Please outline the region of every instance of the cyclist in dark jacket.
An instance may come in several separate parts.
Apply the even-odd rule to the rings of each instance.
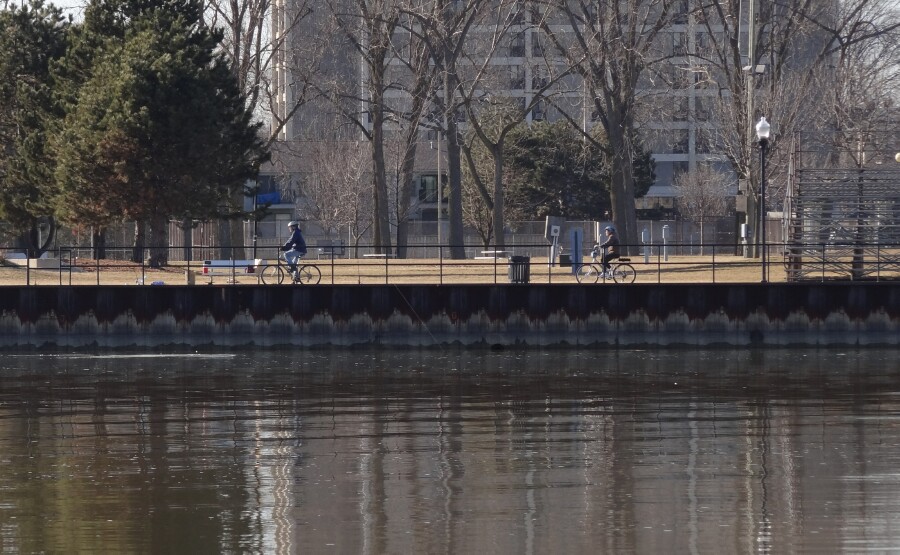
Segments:
[[[306,244],[299,226],[299,222],[295,221],[291,221],[288,225],[291,235],[287,242],[282,246],[281,250],[284,251],[284,256],[287,263],[290,273],[296,272],[298,259],[306,255],[307,251]]]
[[[611,226],[605,227],[606,240],[598,246],[601,249],[606,249],[601,260],[602,265],[605,276],[610,276],[610,261],[619,258],[620,254],[619,249],[620,241],[615,229]]]

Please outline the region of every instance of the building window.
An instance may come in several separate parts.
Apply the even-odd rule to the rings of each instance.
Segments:
[[[532,56],[539,58],[544,56],[544,50],[540,36],[536,33],[532,33]]]
[[[420,183],[418,197],[420,202],[432,203],[436,203],[438,195],[437,179],[437,175],[425,175],[420,177]]]
[[[685,129],[681,129],[679,130],[673,130],[672,143],[672,154],[685,154],[689,152],[689,132]]]
[[[510,40],[509,55],[511,57],[525,57],[525,36],[524,32],[518,32],[513,35]]]
[[[685,24],[688,22],[689,2],[688,0],[677,0],[674,9],[673,14],[674,12],[673,23],[676,24]]]
[[[711,148],[710,139],[703,133],[698,132],[696,137],[695,144],[696,152],[705,154],[711,152]]]
[[[688,97],[675,97],[674,100],[673,117],[673,121],[678,122],[682,122],[687,121],[688,117]]]
[[[549,79],[546,77],[542,76],[542,70],[535,66],[532,70],[532,90],[539,90],[548,85]]]
[[[682,32],[672,32],[672,51],[673,55],[678,56],[683,56],[688,54],[687,39],[687,34]]]
[[[512,8],[512,25],[523,25],[527,23],[528,19],[528,13],[527,8],[523,2],[516,2]]]
[[[509,71],[509,88],[515,90],[523,90],[525,87],[525,75],[524,66],[520,65],[510,65],[512,66],[507,66]]]
[[[695,100],[695,110],[694,117],[695,121],[708,121],[709,117],[709,110],[708,105],[710,101],[701,97],[697,97]]]
[[[703,32],[695,32],[695,52],[699,52],[703,50],[706,46],[707,34]]]

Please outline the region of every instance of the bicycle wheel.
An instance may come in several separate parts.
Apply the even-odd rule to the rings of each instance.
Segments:
[[[591,264],[581,264],[578,268],[575,274],[576,278],[579,283],[596,283],[599,276],[599,268]]]
[[[298,283],[307,284],[319,284],[321,277],[321,273],[317,266],[313,265],[305,265],[300,267],[295,281]]]
[[[280,284],[284,282],[285,273],[281,266],[277,265],[266,265],[263,269],[260,275],[261,281],[265,284]]]
[[[636,270],[629,264],[623,263],[617,265],[613,271],[613,278],[616,283],[633,283],[636,278]]]

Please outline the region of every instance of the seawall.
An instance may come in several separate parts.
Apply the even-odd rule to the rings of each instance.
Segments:
[[[64,286],[0,287],[0,345],[4,348],[121,348],[265,346],[326,347],[363,346],[425,347],[441,345],[484,346],[510,345],[603,347],[749,345],[900,345],[900,283],[869,283],[683,284],[582,285],[574,284],[482,285],[229,286]]]

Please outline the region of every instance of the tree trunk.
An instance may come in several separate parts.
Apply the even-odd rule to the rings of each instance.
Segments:
[[[430,91],[431,79],[425,77],[433,75],[429,62],[430,56],[423,56],[418,58],[415,86],[412,91],[409,118],[404,135],[403,154],[400,171],[401,184],[397,220],[397,257],[402,258],[407,258],[411,198],[415,191],[413,180],[414,176],[418,141],[420,137],[419,128],[425,108],[426,98],[431,100]],[[438,209],[441,210],[441,199],[438,199]]]
[[[384,154],[384,118],[382,100],[382,85],[380,77],[376,77],[371,89],[372,129],[372,152],[373,160],[374,240],[376,252],[383,254],[391,254],[391,240],[386,173],[386,166]]]
[[[134,245],[132,251],[131,261],[135,263],[143,263],[146,240],[146,234],[144,222],[138,220],[135,222]]]
[[[49,249],[55,239],[55,235],[57,228],[54,218],[50,217],[47,219],[46,230],[41,230],[41,218],[33,218],[31,228],[25,235],[26,250],[28,258],[38,258]]]
[[[699,252],[700,256],[704,256],[704,219],[702,215],[699,222],[699,231],[700,229],[699,238]]]
[[[244,198],[243,190],[240,189],[230,195],[226,202],[225,209],[219,221],[217,230],[218,252],[219,258],[223,260],[245,259],[244,246],[243,221],[239,215],[244,212],[243,206]]]
[[[505,232],[504,211],[505,207],[503,181],[503,141],[501,140],[491,149],[491,153],[494,163],[494,176],[492,222],[494,233],[495,250],[505,250]]]
[[[97,260],[106,259],[106,229],[103,227],[96,227],[92,229],[92,256]]]
[[[443,101],[443,114],[444,124],[447,134],[447,168],[449,180],[448,187],[448,240],[451,259],[457,260],[466,259],[464,240],[462,197],[462,182],[460,140],[455,114],[451,110],[454,91],[458,81],[455,72],[448,69],[444,74]],[[445,52],[445,60],[451,60],[449,53]]]
[[[218,222],[217,233],[217,239],[218,245],[217,249],[219,258],[223,260],[231,259],[231,251],[230,247],[231,239],[231,221],[222,217]]]
[[[168,239],[167,226],[168,222],[165,216],[156,215],[151,218],[149,227],[148,248],[149,255],[147,259],[148,266],[152,268],[159,268],[167,265],[168,259]]]
[[[760,229],[759,206],[757,200],[757,193],[751,189],[747,199],[747,203],[746,222],[750,229],[749,246],[746,257],[751,258],[759,257],[760,253]]]
[[[409,224],[410,199],[414,191],[413,183],[414,165],[417,148],[416,141],[417,133],[413,129],[406,137],[403,159],[401,163],[400,174],[401,183],[400,190],[400,198],[398,202],[397,229],[397,258],[407,258]]]
[[[462,192],[461,157],[458,133],[458,129],[455,122],[448,124],[447,148],[448,168],[448,238],[450,258],[457,260],[465,259],[464,231],[463,224]]]
[[[617,118],[610,117],[609,145],[613,153],[611,163],[611,182],[610,195],[613,212],[613,219],[615,223],[626,254],[634,254],[639,243],[639,233],[637,226],[634,198],[634,185],[632,161],[633,157],[632,141],[626,134],[630,128],[630,123]]]
[[[192,241],[193,223],[192,218],[187,217],[182,220],[181,225],[183,236],[183,245],[182,245],[184,261],[189,262],[192,260],[192,247],[193,239]]]

